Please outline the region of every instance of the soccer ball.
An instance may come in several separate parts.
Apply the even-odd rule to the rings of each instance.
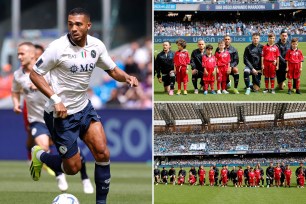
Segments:
[[[74,195],[65,193],[63,194],[61,194],[54,198],[54,201],[53,199],[52,204],[79,204],[79,201],[78,200]]]

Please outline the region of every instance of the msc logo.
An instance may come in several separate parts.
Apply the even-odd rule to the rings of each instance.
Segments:
[[[80,67],[81,65],[80,72],[86,72],[91,71],[95,68],[95,64],[94,63],[91,63],[89,64],[82,65],[81,63]]]
[[[73,74],[77,72],[78,71],[78,67],[76,65],[72,65],[70,68],[71,73],[73,73]]]

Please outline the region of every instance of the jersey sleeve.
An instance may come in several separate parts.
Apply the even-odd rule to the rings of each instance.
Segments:
[[[56,43],[51,43],[45,51],[39,58],[35,64],[33,68],[33,70],[37,73],[41,75],[44,75],[57,65],[58,59],[58,46],[56,46]]]
[[[98,67],[106,71],[109,70],[113,70],[116,66],[115,62],[112,60],[107,51],[105,46],[101,41],[101,44],[99,44],[100,54],[99,58],[98,59],[96,64],[97,66]]]
[[[14,79],[13,77],[12,87],[11,91],[16,93],[21,92],[22,88],[20,83],[16,80],[17,78],[16,73],[14,73]]]

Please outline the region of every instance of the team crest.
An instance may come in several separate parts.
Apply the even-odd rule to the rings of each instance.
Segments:
[[[95,50],[91,50],[91,54],[92,58],[95,58],[96,56],[96,51]]]
[[[67,151],[67,147],[65,146],[61,146],[59,147],[59,151],[61,154],[65,154]]]
[[[76,65],[72,65],[70,68],[71,73],[73,73],[73,74],[77,72],[78,71],[78,67]]]

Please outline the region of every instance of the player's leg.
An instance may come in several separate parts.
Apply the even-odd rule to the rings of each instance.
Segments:
[[[107,146],[107,142],[105,133],[101,122],[91,121],[89,127],[83,137],[85,143],[91,151],[96,162],[95,165],[95,172],[96,194],[96,203],[106,203],[106,200],[109,189],[111,177],[110,170],[110,155],[109,150]]]
[[[82,182],[83,188],[84,193],[88,194],[92,194],[94,191],[94,189],[88,176],[86,168],[86,162],[85,157],[82,151],[80,149],[81,161],[81,166],[82,164],[80,171],[81,178]]]
[[[170,92],[172,92],[172,94],[173,96],[174,89],[176,78],[174,71],[172,71],[169,73],[170,79]],[[170,94],[168,94],[170,95],[172,95]]]
[[[239,81],[239,71],[237,67],[233,67],[232,69],[232,73],[234,80],[234,92],[235,94],[239,94],[239,91],[237,90]]]
[[[227,94],[230,93],[226,90],[227,88],[226,89],[227,83],[226,82],[228,75],[226,72],[226,71],[225,69],[222,77],[221,86],[222,92],[223,94]]]
[[[217,80],[217,94],[221,94],[221,87],[222,75],[222,71],[221,73],[222,69],[218,67]]]
[[[192,74],[192,82],[194,89],[194,93],[197,94],[198,94],[198,88],[197,84],[198,80],[198,70],[193,70],[194,74]]]
[[[244,81],[246,86],[246,90],[245,94],[248,95],[249,95],[251,90],[250,85],[250,77],[249,77],[251,73],[251,69],[249,67],[245,67],[244,70]]]
[[[162,79],[165,92],[169,94],[170,95],[171,95],[170,92],[171,88],[170,90],[170,76],[168,75],[164,75],[166,76],[162,76]],[[172,90],[172,96],[173,94],[173,88]]]

